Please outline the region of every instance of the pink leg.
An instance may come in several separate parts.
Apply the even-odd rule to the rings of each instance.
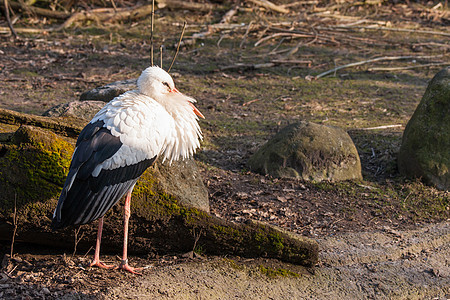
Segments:
[[[127,253],[128,231],[128,227],[130,215],[130,210],[131,194],[132,190],[130,190],[127,194],[124,209],[124,239],[123,252],[123,256],[120,266],[119,264],[119,268],[138,275],[142,275],[141,273],[135,272],[143,269],[141,268],[134,268],[129,266],[128,264]]]
[[[101,240],[103,225],[103,216],[99,221],[97,238],[96,245],[95,253],[94,255],[94,259],[90,265],[92,268],[92,266],[96,266],[101,268],[108,269],[114,268],[116,266],[108,265],[107,265],[100,261],[99,255],[100,253],[100,248]]]

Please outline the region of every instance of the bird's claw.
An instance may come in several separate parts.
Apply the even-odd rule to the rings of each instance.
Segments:
[[[104,269],[112,269],[116,268],[117,270],[117,266],[104,264],[104,263],[99,260],[95,260],[88,266],[93,267],[93,266],[98,267]]]
[[[129,266],[128,261],[129,260],[122,260],[118,268],[129,272],[133,274],[140,275],[142,275],[143,274],[138,272],[144,269],[142,268],[136,268]]]

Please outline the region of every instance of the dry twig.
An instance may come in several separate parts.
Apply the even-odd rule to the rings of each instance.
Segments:
[[[348,64],[340,66],[337,67],[322,73],[316,76],[310,76],[308,75],[306,79],[310,80],[313,79],[318,79],[322,77],[326,76],[337,71],[345,68],[357,66],[374,62],[381,61],[403,60],[404,59],[427,59],[439,57],[442,57],[442,55],[437,55],[439,56],[390,56],[380,57],[376,58]]]
[[[228,24],[231,20],[234,15],[238,12],[240,6],[238,5],[236,5],[225,14],[222,18],[220,22],[222,24]]]
[[[199,232],[200,233],[197,233],[195,232],[195,228],[193,228],[193,232],[194,240],[193,250],[191,251],[195,252],[197,244],[202,234],[202,227]]]
[[[358,128],[352,130],[359,131],[365,131],[376,130],[392,128],[402,127],[404,125],[398,124],[394,124],[396,125],[384,125],[375,127],[363,128]]]
[[[168,70],[169,73],[174,63],[176,58],[179,51],[183,36],[186,28],[187,23],[185,20],[183,27],[180,37],[177,47],[176,52],[174,56],[170,66]]]
[[[253,21],[250,21],[247,28],[245,33],[240,44],[240,48],[243,48],[243,46],[246,40],[251,29],[251,27],[253,23]]]
[[[10,256],[12,259],[14,252],[14,248],[15,238],[17,230],[18,225],[17,222],[18,217],[17,214],[17,195],[15,194],[14,200],[14,204],[13,221],[13,233],[11,243]]]
[[[376,26],[372,27],[354,26],[338,25],[337,28],[349,29],[353,29],[374,30],[381,30],[388,31],[403,32],[414,33],[425,34],[440,35],[450,37],[450,33],[438,31],[418,30],[412,29],[394,28],[388,27],[384,27]]]
[[[284,8],[289,8],[297,6],[306,5],[315,5],[319,4],[319,1],[317,0],[310,0],[308,1],[298,1],[291,3],[285,4],[280,6]]]
[[[252,64],[236,63],[238,64],[227,66],[221,67],[220,70],[230,70],[241,69],[252,70],[256,69],[267,68],[275,66],[275,63],[266,63],[256,64]]]
[[[65,19],[69,18],[71,14],[66,12],[56,11],[51,10],[38,7],[33,7],[35,6],[28,5],[23,1],[14,1],[10,3],[8,2],[9,7],[13,9],[17,9],[22,10],[28,13],[32,14],[49,18],[58,19]]]
[[[9,11],[10,9],[8,4],[8,0],[4,0],[4,9],[5,15],[9,29],[14,38],[17,39],[17,34],[12,24],[10,17]]]
[[[25,28],[17,28],[15,32],[30,33],[57,32],[65,29],[78,22],[91,20],[97,22],[115,22],[123,20],[133,20],[143,18],[153,13],[154,13],[154,5],[150,4],[148,5],[144,5],[134,8],[101,8],[85,11],[77,12],[71,15],[58,13],[51,17],[47,10],[39,10],[33,7],[26,6],[33,12],[50,17],[66,19],[64,23],[59,26],[45,29]],[[198,11],[209,11],[220,6],[209,4],[191,3],[191,2],[172,0],[161,0],[157,2],[159,8],[166,7],[175,8],[179,8]],[[5,27],[0,27],[0,33],[4,33],[7,32]],[[6,2],[9,0],[3,0]]]
[[[270,62],[277,64],[294,64],[292,65],[301,64],[305,64],[309,66],[313,63],[312,62],[311,60],[286,60],[280,59],[278,60],[273,60]]]
[[[78,228],[74,229],[74,250],[72,256],[72,257],[75,256],[77,248],[78,243],[81,241],[84,236],[84,232],[83,231],[81,235],[78,239],[78,236],[82,227],[80,225]]]
[[[290,33],[284,32],[280,32],[282,33],[276,33],[269,36],[263,38],[257,41],[254,45],[256,47],[262,43],[268,40],[278,37],[282,36],[283,37],[302,38],[313,38],[316,36],[309,34]]]
[[[169,7],[173,9],[178,9],[196,11],[206,12],[221,8],[220,6],[213,4],[184,1],[174,0],[157,0],[158,5],[158,9],[166,7]]]
[[[153,66],[154,60],[153,61],[154,49],[153,40],[154,22],[154,0],[152,0],[151,20],[151,53],[150,55],[151,59],[151,66]]]
[[[393,71],[404,70],[420,68],[424,68],[438,66],[450,66],[450,62],[446,62],[442,63],[433,63],[418,65],[402,67],[381,67],[369,68],[368,71]]]
[[[255,102],[260,101],[260,99],[255,99],[251,100],[242,104],[242,106],[247,106]]]
[[[275,4],[267,0],[247,0],[247,1],[259,6],[276,12],[285,14],[289,13],[289,10],[282,6],[275,5]]]
[[[160,49],[159,47],[160,53],[160,67],[162,70],[163,66],[163,45],[160,45]]]

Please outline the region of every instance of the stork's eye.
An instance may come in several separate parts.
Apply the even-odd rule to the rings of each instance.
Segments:
[[[168,83],[168,82],[163,82],[163,86],[164,84],[170,91],[170,87]]]

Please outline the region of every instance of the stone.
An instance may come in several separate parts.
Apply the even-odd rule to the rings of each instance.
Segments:
[[[189,160],[175,161],[170,164],[166,163],[161,163],[158,161],[151,168],[153,175],[158,181],[163,190],[168,191],[179,200],[182,204],[194,207],[208,212],[210,211],[208,190],[204,184],[200,171],[194,159],[187,159]]]
[[[343,130],[339,128],[303,121],[289,125],[283,129],[258,150],[248,161],[250,169],[261,174],[276,177],[298,178],[309,181],[314,181],[319,182],[324,180],[333,181],[337,181],[357,179],[362,179],[360,159],[355,146],[349,135]]]
[[[441,190],[449,190],[450,184],[450,73],[450,67],[447,67],[436,74],[429,84],[422,99],[408,123],[403,134],[402,142],[398,157],[398,168],[400,172],[407,177],[412,178],[421,178],[426,183],[432,185]]]
[[[127,79],[129,80],[118,81],[111,83],[101,87],[98,87],[92,90],[83,93],[80,97],[80,101],[91,100],[97,100],[101,101],[108,102],[114,98],[126,92],[126,91],[133,90],[137,88],[137,79]]]
[[[100,109],[105,105],[104,101],[89,100],[83,101],[76,100],[70,102],[57,105],[44,112],[43,116],[52,117],[71,117],[80,118],[88,120],[91,120]]]

